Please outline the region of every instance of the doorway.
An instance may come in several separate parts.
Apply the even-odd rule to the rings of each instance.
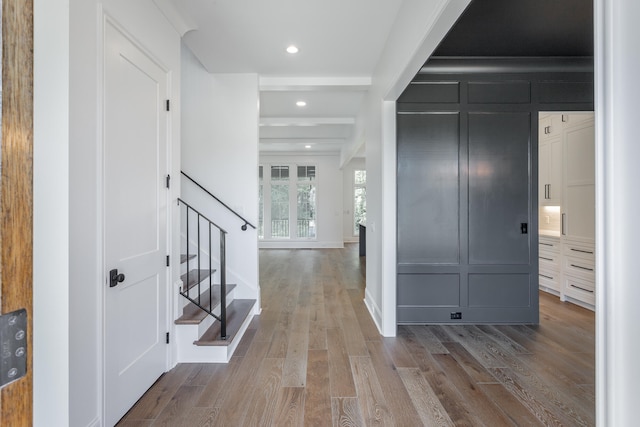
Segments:
[[[538,179],[539,229],[539,279],[540,289],[558,296],[563,301],[568,301],[595,311],[595,129],[593,112],[540,112],[539,117],[539,170]]]
[[[167,229],[168,190],[165,184],[167,175],[168,115],[164,107],[168,94],[168,72],[112,22],[107,21],[105,30],[104,139],[103,204],[104,208],[105,342],[105,408],[107,425],[114,425],[166,369],[168,352],[166,343],[168,290],[166,257],[168,253]]]

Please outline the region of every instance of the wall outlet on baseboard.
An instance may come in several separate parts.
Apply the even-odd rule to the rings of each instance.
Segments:
[[[462,319],[462,313],[460,312],[451,312],[450,318],[453,320],[458,320]]]

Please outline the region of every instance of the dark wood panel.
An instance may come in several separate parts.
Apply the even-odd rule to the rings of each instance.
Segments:
[[[459,82],[412,82],[398,99],[397,103],[422,103],[426,102],[433,103],[458,103],[460,99],[460,86]]]
[[[459,220],[460,216],[459,193],[460,130],[459,115],[455,113],[434,113],[421,114],[398,114],[397,119],[398,160],[397,166],[398,264],[416,263],[425,264],[458,264],[460,256]]]
[[[563,103],[593,103],[594,99],[594,86],[593,82],[586,82],[544,81],[539,83],[539,102],[544,104]]]
[[[33,357],[33,247],[33,0],[2,0],[2,114],[0,200],[0,245],[1,249],[0,288],[1,312],[6,313],[25,308],[27,312],[27,352],[26,375],[3,388],[0,393],[0,425],[12,426],[31,425],[33,418],[33,367],[32,363]]]
[[[531,115],[527,113],[471,113],[469,117],[468,209],[469,213],[469,264],[482,265],[506,265],[513,264],[528,265],[530,261],[531,240],[528,233],[521,232],[521,223],[530,224],[530,195]]]
[[[529,81],[501,81],[497,82],[468,82],[468,102],[471,104],[479,104],[483,103],[492,104],[527,104],[531,102],[531,85]]]

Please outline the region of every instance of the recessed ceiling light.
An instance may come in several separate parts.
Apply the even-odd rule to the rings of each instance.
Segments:
[[[299,107],[303,107],[307,105],[305,101],[297,101],[296,104]]]
[[[306,150],[307,149],[310,149],[311,147],[311,145],[305,145]]]
[[[299,52],[299,50],[295,45],[291,45],[286,48],[286,51],[291,54],[295,54]]]

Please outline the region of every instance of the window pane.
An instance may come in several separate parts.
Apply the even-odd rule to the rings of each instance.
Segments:
[[[354,173],[354,183],[357,185],[361,185],[366,184],[366,170],[355,170]]]
[[[263,240],[264,236],[264,196],[263,191],[264,193],[264,187],[261,179],[259,187],[259,208],[258,231],[258,238]],[[262,167],[259,169],[262,170]]]
[[[289,166],[271,166],[271,177],[272,181],[284,180],[288,180],[289,176]]]
[[[356,187],[354,190],[354,235],[359,235],[359,224],[366,224],[366,187]]]
[[[298,166],[297,169],[297,176],[298,180],[302,181],[305,180],[314,180],[315,178],[315,166]]]
[[[271,237],[276,238],[289,238],[289,189],[288,185],[271,185]]]
[[[258,238],[263,240],[264,236],[264,197],[263,174],[263,167],[261,164],[259,167],[259,208],[258,231]]]
[[[305,184],[297,186],[297,237],[302,238],[316,238],[316,185]]]

